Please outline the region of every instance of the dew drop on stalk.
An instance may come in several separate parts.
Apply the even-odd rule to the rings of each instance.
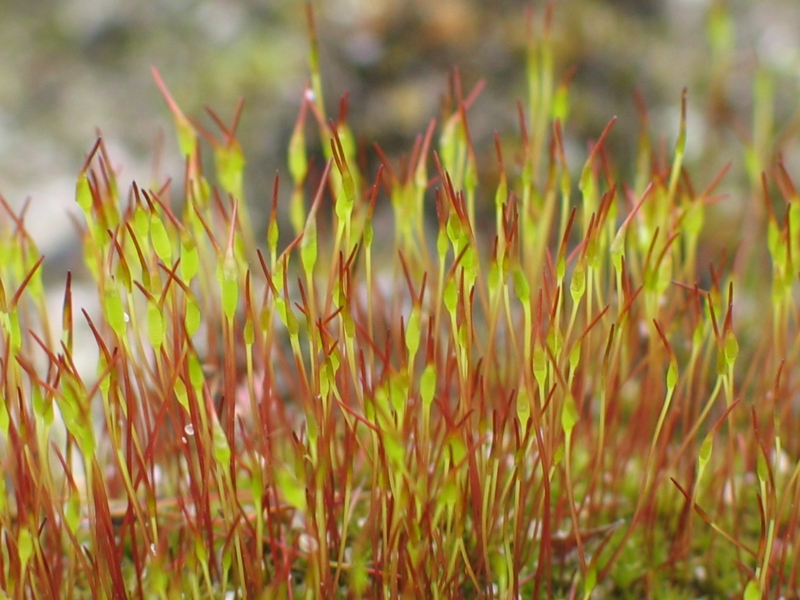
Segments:
[[[194,432],[194,427],[192,423],[188,423],[184,428],[184,433],[188,436],[190,437],[194,435],[195,431]]]
[[[157,556],[157,547],[155,543],[151,543],[150,546],[150,551],[153,556]]]

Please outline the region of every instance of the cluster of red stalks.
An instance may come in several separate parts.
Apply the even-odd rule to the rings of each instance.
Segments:
[[[76,191],[88,278],[97,289],[97,307],[73,307],[72,278],[67,278],[60,325],[50,323],[39,254],[20,217],[2,202],[11,220],[0,250],[1,385],[0,588],[5,598],[133,597],[366,597],[495,598],[626,595],[664,597],[672,590],[757,597],[798,593],[798,466],[798,385],[797,288],[800,200],[783,166],[762,176],[764,204],[753,210],[768,245],[742,244],[733,270],[724,257],[707,268],[702,265],[707,215],[723,171],[698,193],[684,167],[686,94],[677,144],[671,153],[652,153],[645,111],[635,184],[624,184],[603,145],[613,120],[594,144],[577,180],[565,159],[566,85],[554,84],[549,13],[543,31],[530,37],[528,72],[530,98],[518,106],[521,140],[511,162],[496,142],[495,182],[478,182],[482,160],[470,137],[467,114],[481,89],[463,97],[456,77],[451,110],[429,127],[397,171],[380,151],[382,167],[368,179],[342,107],[337,122],[326,118],[314,40],[311,83],[288,150],[292,195],[284,212],[275,183],[266,238],[254,233],[243,197],[244,157],[231,127],[209,111],[221,137],[184,115],[154,73],[175,118],[186,169],[180,186],[169,180],[146,190],[134,184],[123,202],[102,140],[97,142],[81,171]],[[215,155],[215,184],[204,176],[199,138],[207,139]],[[317,122],[323,159],[306,149],[307,121]],[[743,329],[734,319],[740,302],[761,316]],[[785,218],[773,211],[771,181],[786,199]],[[75,366],[88,351],[98,367],[87,374]],[[763,260],[773,272],[746,267]],[[92,343],[75,343],[81,330]]]

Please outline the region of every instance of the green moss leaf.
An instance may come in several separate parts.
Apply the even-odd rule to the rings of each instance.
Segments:
[[[575,401],[571,393],[568,393],[565,399],[561,419],[562,428],[566,434],[570,434],[577,423],[579,419],[579,415]]]
[[[275,479],[276,485],[281,494],[288,503],[296,508],[303,514],[306,510],[307,505],[306,500],[306,492],[304,484],[299,481],[296,475],[284,466],[280,466],[275,471]]]
[[[112,283],[106,286],[103,307],[107,321],[117,336],[122,337],[125,335],[127,319],[122,300],[118,290]]]

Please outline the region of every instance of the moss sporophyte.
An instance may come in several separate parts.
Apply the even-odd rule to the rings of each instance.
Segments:
[[[0,481],[0,595],[4,598],[246,597],[250,598],[793,597],[798,594],[800,472],[797,403],[798,377],[798,197],[787,165],[769,162],[771,133],[760,131],[731,168],[746,168],[761,235],[735,249],[735,261],[712,254],[717,186],[727,170],[690,174],[685,166],[688,93],[682,94],[679,129],[660,134],[678,142],[656,153],[642,102],[639,149],[631,169],[615,165],[605,142],[614,136],[614,120],[589,144],[584,164],[568,162],[569,79],[556,83],[551,6],[540,23],[531,18],[526,53],[527,99],[507,109],[518,116],[517,142],[496,140],[487,153],[473,142],[468,119],[484,86],[465,94],[456,71],[444,116],[428,126],[398,167],[378,148],[379,169],[371,170],[346,120],[346,96],[337,119],[328,118],[319,71],[320,53],[310,11],[311,85],[299,94],[299,116],[288,143],[288,175],[276,178],[270,202],[244,198],[244,153],[236,137],[241,103],[230,125],[209,109],[216,135],[182,112],[156,69],[152,73],[173,115],[185,171],[152,187],[120,190],[104,141],[98,138],[79,173],[76,189],[86,278],[96,291],[97,306],[77,306],[69,275],[56,319],[46,303],[41,257],[21,218],[2,200],[8,218],[0,243],[0,288],[2,477]],[[96,360],[92,373],[78,369],[76,330],[86,327]],[[756,114],[769,113],[772,88],[757,75]],[[271,207],[265,231],[255,230],[248,212],[259,204]],[[214,174],[205,172],[204,139],[213,151]],[[288,203],[278,202],[285,185],[292,189]]]

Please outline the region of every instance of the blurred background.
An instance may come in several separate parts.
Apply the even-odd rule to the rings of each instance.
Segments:
[[[238,133],[248,161],[246,192],[256,218],[265,218],[275,172],[283,174],[288,192],[285,150],[309,72],[305,2],[295,0],[0,0],[0,192],[18,209],[29,198],[26,222],[47,259],[48,276],[63,282],[64,271],[78,265],[77,236],[66,214],[78,212],[73,202],[74,182],[86,155],[101,130],[125,190],[132,179],[145,186],[154,182],[153,149],[163,140],[161,173],[181,177],[182,170],[170,116],[150,74],[155,65],[184,112],[211,126],[203,105],[211,106],[229,123],[239,97],[246,102]],[[800,77],[800,3],[795,0],[579,0],[556,3],[554,29],[557,78],[574,66],[567,140],[578,161],[587,141],[597,137],[612,115],[619,117],[608,142],[620,166],[633,158],[640,127],[632,92],[637,88],[651,111],[651,131],[671,148],[677,133],[681,88],[689,88],[689,139],[687,163],[702,188],[724,164],[733,160],[734,168],[724,184],[735,195],[742,177],[742,156],[751,126],[753,75],[758,68],[772,75],[776,87],[775,131],[794,128]],[[328,111],[334,115],[341,94],[349,92],[351,127],[366,143],[379,142],[391,158],[410,150],[413,140],[439,112],[453,66],[459,67],[467,91],[483,78],[488,85],[470,112],[471,131],[479,152],[493,155],[492,133],[518,140],[516,101],[525,99],[526,9],[530,8],[540,28],[545,2],[509,0],[317,0],[313,3],[319,32],[322,70]],[[726,7],[734,17],[733,46],[723,64],[713,59],[709,42],[709,14]],[[789,144],[781,148],[789,167],[800,177],[797,148]]]

